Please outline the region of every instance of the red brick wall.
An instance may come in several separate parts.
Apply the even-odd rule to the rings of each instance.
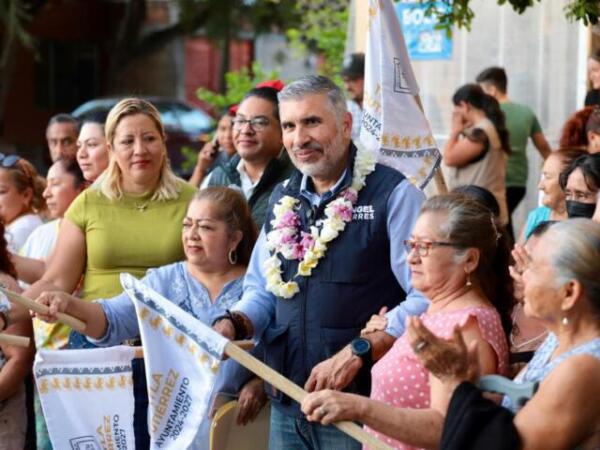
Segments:
[[[196,93],[198,88],[203,87],[215,91],[219,90],[219,70],[221,57],[219,49],[207,39],[203,37],[194,37],[185,39],[185,74],[184,78],[186,98],[190,103],[195,104],[206,109],[206,105],[197,98]],[[230,53],[229,70],[237,70],[243,67],[250,67],[253,57],[253,42],[249,40],[241,40],[230,43]]]

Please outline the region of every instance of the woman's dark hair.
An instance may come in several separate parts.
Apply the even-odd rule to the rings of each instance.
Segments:
[[[86,185],[87,181],[84,177],[83,173],[75,158],[71,158],[59,157],[54,164],[60,164],[64,171],[69,174],[73,176],[74,180],[74,188],[80,188]]]
[[[500,214],[500,208],[498,203],[494,195],[488,190],[482,187],[474,185],[462,185],[453,189],[451,192],[463,194],[479,202],[485,206],[493,213],[496,218],[498,218]]]
[[[577,147],[586,148],[588,144],[586,129],[587,123],[595,108],[592,106],[588,106],[576,112],[568,118],[563,127],[559,141],[559,147]]]
[[[266,87],[260,87],[254,88],[248,91],[244,96],[240,104],[245,100],[251,97],[257,97],[262,99],[268,101],[273,104],[273,114],[276,119],[279,120],[279,108],[278,91],[273,88],[264,86]]]
[[[505,117],[497,100],[491,96],[486,94],[480,86],[476,84],[470,83],[459,88],[454,94],[451,101],[457,106],[462,102],[468,103],[474,107],[483,111],[488,119],[492,122],[495,127],[501,143],[501,148],[508,154],[512,153],[509,140],[509,134],[505,122]]]
[[[108,113],[107,112],[103,113],[90,114],[80,124],[78,132],[80,132],[84,125],[89,124],[94,124],[100,126],[104,135],[105,128],[105,123],[106,117]]]
[[[514,303],[512,278],[509,273],[510,249],[507,234],[502,232],[496,219],[487,207],[467,195],[458,193],[451,193],[432,197],[426,200],[422,206],[421,213],[430,212],[438,212],[447,214],[447,219],[440,223],[441,238],[456,245],[460,249],[477,248],[480,254],[478,267],[474,273],[476,282],[486,297],[496,309],[500,315],[504,331],[508,337],[512,326],[511,311]]]
[[[216,210],[220,220],[222,220],[228,225],[231,232],[241,231],[243,236],[236,249],[237,255],[237,263],[244,266],[248,265],[252,251],[258,235],[258,229],[252,217],[250,208],[245,197],[238,191],[230,188],[219,186],[213,186],[198,190],[191,201],[206,200],[210,201]]]
[[[565,148],[560,148],[556,150],[551,152],[549,156],[555,156],[560,158],[561,166],[561,172],[567,168],[572,162],[581,157],[588,155],[588,152],[584,149],[580,147],[576,147],[572,148],[567,147]]]
[[[600,49],[598,49],[590,55],[590,59],[592,59],[598,62],[600,62]]]
[[[559,182],[561,189],[565,190],[569,176],[576,170],[581,169],[587,188],[593,191],[598,191],[600,188],[600,154],[586,154],[574,160],[566,169],[562,171],[559,177]]]
[[[480,72],[476,79],[476,83],[483,83],[490,84],[502,93],[507,93],[507,84],[508,84],[506,72],[504,68],[500,67],[489,67]]]
[[[1,220],[0,223],[0,272],[7,274],[11,276],[16,279],[17,277],[17,273],[15,268],[10,257],[10,254],[7,247],[7,242],[5,238],[5,227]]]

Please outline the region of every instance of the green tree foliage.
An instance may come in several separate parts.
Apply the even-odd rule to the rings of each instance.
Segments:
[[[263,70],[258,62],[254,62],[250,70],[247,68],[243,68],[237,71],[230,71],[225,74],[226,85],[227,87],[224,93],[214,92],[208,89],[200,88],[197,91],[198,98],[209,105],[217,112],[222,112],[232,105],[239,103],[246,92],[254,87],[259,83],[266,80],[278,79],[279,75],[277,71],[267,72]]]
[[[294,26],[288,29],[286,35],[298,52],[315,52],[323,57],[322,63],[319,68],[321,74],[334,77],[339,71],[344,53],[348,18],[348,1],[340,0],[298,0],[295,7],[297,14],[300,19]]]
[[[475,14],[471,7],[472,0],[417,0],[422,4],[426,6],[426,14],[437,18],[440,28],[444,29],[450,34],[454,25],[460,28],[465,28],[469,30]],[[570,20],[582,21],[584,25],[595,24],[598,22],[599,9],[599,2],[596,0],[570,0],[564,5],[565,16]],[[540,0],[496,0],[499,5],[509,4],[515,12],[522,14],[529,8],[542,1]],[[447,8],[438,9],[436,3],[446,4]],[[545,0],[548,1],[557,1],[555,0]]]

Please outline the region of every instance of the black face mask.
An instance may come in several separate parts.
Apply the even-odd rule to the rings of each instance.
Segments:
[[[585,203],[574,201],[566,200],[566,207],[569,218],[592,218],[594,214],[596,207],[596,203]]]

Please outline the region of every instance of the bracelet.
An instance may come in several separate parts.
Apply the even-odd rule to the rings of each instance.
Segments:
[[[238,340],[245,339],[248,335],[245,324],[244,319],[241,315],[236,313],[232,313],[230,310],[226,310],[225,314],[218,317],[213,321],[212,325],[224,319],[230,320],[234,328],[234,340]]]

